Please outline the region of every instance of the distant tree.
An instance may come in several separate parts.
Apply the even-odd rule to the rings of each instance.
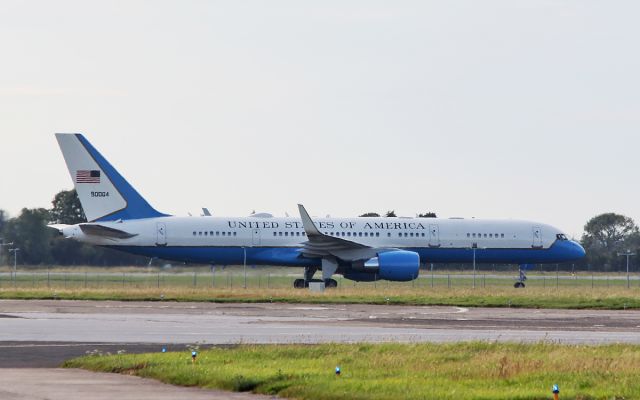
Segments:
[[[49,219],[49,214],[47,210],[43,208],[30,209],[24,208],[19,216],[11,219],[6,223],[5,230],[5,237],[6,241],[14,243],[14,247],[20,248],[19,256],[24,264],[43,264],[52,262],[50,248],[50,244],[54,231],[46,227],[46,223]]]
[[[385,216],[388,217],[397,217],[397,216],[394,210],[390,210],[389,212],[388,210]]]
[[[81,223],[87,221],[80,202],[77,192],[73,189],[67,191],[63,190],[56,194],[52,203],[53,207],[50,211],[50,222],[57,224],[69,224],[71,225]]]
[[[595,269],[602,269],[609,270],[613,269],[615,265],[620,265],[621,261],[617,254],[620,251],[628,249],[635,249],[640,243],[640,234],[634,220],[623,215],[612,213],[606,213],[597,216],[588,221],[584,228],[584,233],[581,242],[587,253],[587,259],[584,261]]]
[[[4,210],[0,209],[0,243],[5,237],[5,228],[7,220],[7,214]],[[0,249],[0,265],[3,265],[4,263],[6,248],[2,247]]]
[[[380,217],[380,214],[379,214],[375,212],[369,212],[361,215],[358,217]]]
[[[428,212],[423,214],[418,214],[418,218],[437,218],[437,217],[436,213],[432,212]]]
[[[0,237],[3,237],[4,229],[7,219],[7,214],[4,210],[0,209]]]

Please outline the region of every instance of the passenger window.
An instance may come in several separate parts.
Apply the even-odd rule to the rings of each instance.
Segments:
[[[425,237],[425,233],[422,233],[421,236],[424,237]]]
[[[222,232],[222,236],[225,236],[225,232]]]
[[[473,233],[473,238],[477,237],[476,236],[476,233]]]
[[[273,234],[273,236],[277,236],[277,232],[274,231]]]
[[[233,236],[236,236],[237,232],[234,231],[233,234]]]
[[[503,234],[501,234],[501,238],[504,238],[506,236]]]
[[[197,233],[195,232],[197,231],[193,231],[193,234],[195,237]]]
[[[387,234],[389,238],[391,235],[391,233],[389,232]]]
[[[489,234],[489,237],[492,238],[493,236],[493,234]]]
[[[412,231],[410,234],[410,237],[413,237],[414,235],[414,234]]]
[[[470,233],[467,233],[467,238],[471,237],[470,236]]]
[[[202,236],[202,232],[200,230],[199,235],[200,236]]]
[[[402,237],[402,233],[400,231],[398,234],[399,237]]]
[[[285,232],[285,236],[288,236],[288,232]]]
[[[406,231],[404,234],[404,237],[407,237],[408,235],[408,234]]]
[[[485,238],[487,238],[487,234],[485,232],[484,237]]]
[[[358,235],[360,237],[362,237],[362,232],[359,232]]]
[[[376,237],[379,237],[379,232],[376,232]]]

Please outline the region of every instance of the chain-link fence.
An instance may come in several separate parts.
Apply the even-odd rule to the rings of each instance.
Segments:
[[[32,269],[0,272],[0,288],[58,288],[81,289],[136,288],[217,288],[221,289],[248,288],[282,289],[293,287],[293,281],[302,277],[302,268],[241,268],[233,267],[224,269],[182,271],[177,268],[170,270],[113,271],[101,269],[79,270],[62,270],[56,269],[38,270]],[[517,280],[517,273],[458,271],[436,271],[422,270],[416,280],[408,282],[356,282],[344,279],[339,275],[333,276],[338,282],[338,288],[365,287],[430,288],[491,288],[512,287]],[[624,273],[596,273],[557,271],[555,272],[532,272],[527,275],[526,287],[553,288],[570,287],[593,288],[640,288],[640,278],[635,275],[628,276]],[[321,275],[318,271],[316,278]]]

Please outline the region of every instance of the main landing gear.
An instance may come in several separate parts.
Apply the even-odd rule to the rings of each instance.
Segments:
[[[307,281],[304,280],[306,279],[298,279],[294,280],[294,288],[300,289],[309,287],[309,283],[312,282],[323,282],[322,280],[318,279],[314,279]],[[336,280],[332,279],[327,279],[329,280],[324,281],[325,284],[325,288],[337,288],[338,284]]]
[[[317,270],[317,268],[307,267],[309,268],[305,268],[304,279],[298,279],[294,280],[294,288],[300,289],[309,287],[309,282],[325,282],[325,288],[337,288],[338,284],[336,280],[330,278],[325,280],[317,279],[313,279],[313,276]]]

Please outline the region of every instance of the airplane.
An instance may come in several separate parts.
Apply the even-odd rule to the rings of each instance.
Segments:
[[[66,238],[144,256],[187,263],[218,265],[266,265],[304,267],[303,277],[294,281],[294,288],[304,288],[314,281],[324,282],[325,287],[337,287],[334,273],[355,281],[410,281],[418,278],[420,265],[428,263],[499,263],[520,265],[520,277],[514,286],[524,287],[526,265],[576,261],[585,256],[585,250],[556,227],[538,222],[505,220],[381,217],[331,218],[312,218],[302,204],[298,204],[299,218],[279,218],[267,213],[259,213],[244,217],[181,217],[159,212],[143,198],[82,134],[60,133],[56,136],[88,222],[72,225],[50,225]],[[317,270],[321,270],[321,280],[313,279]]]

